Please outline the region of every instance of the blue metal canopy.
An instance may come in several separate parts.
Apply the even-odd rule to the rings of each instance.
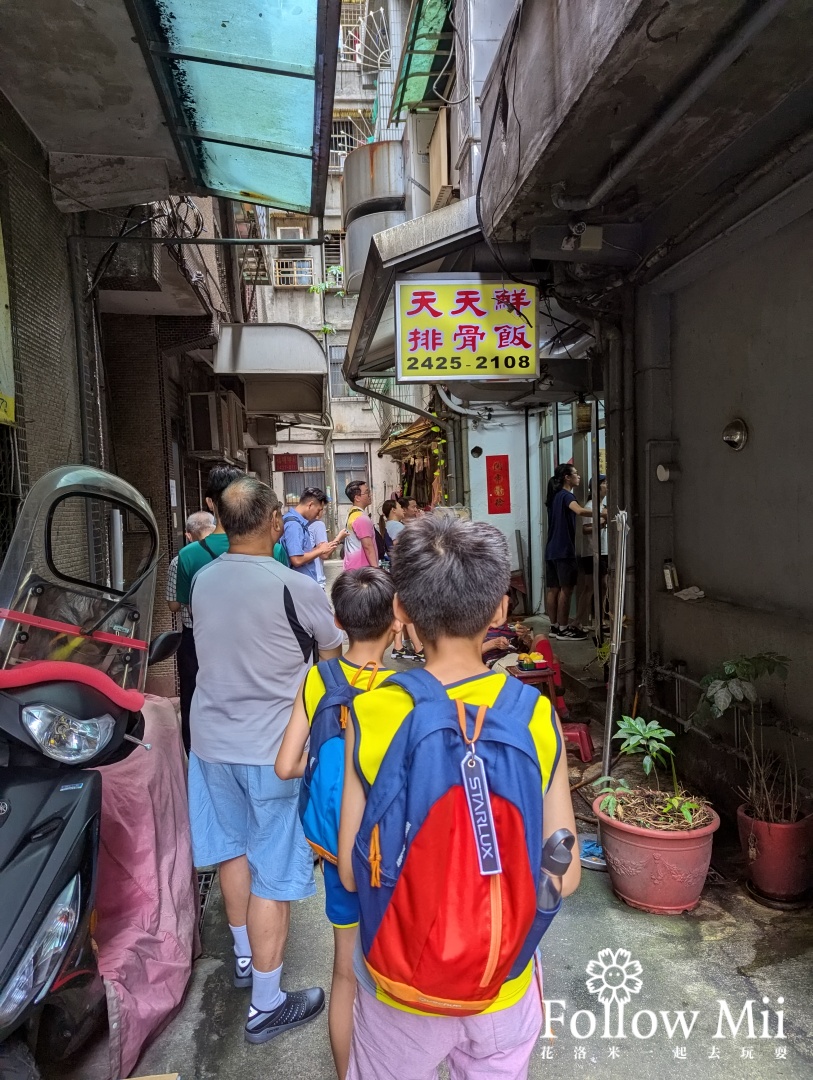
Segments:
[[[315,215],[323,212],[329,157],[330,131],[337,51],[340,0],[125,0],[149,65],[170,128],[186,170],[198,191]]]

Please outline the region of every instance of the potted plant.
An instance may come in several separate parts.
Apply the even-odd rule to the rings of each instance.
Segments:
[[[630,786],[626,780],[603,777],[595,783],[602,785],[592,807],[599,821],[601,842],[613,891],[631,906],[658,914],[679,914],[697,907],[709,867],[714,833],[721,823],[718,815],[703,798],[689,794],[678,785],[673,752],[666,741],[675,734],[654,721],[623,716],[612,739],[622,739],[620,754],[640,756],[644,774],[655,779],[655,788]],[[656,766],[665,767],[668,761],[671,766],[672,783],[670,792],[660,790]]]
[[[746,772],[745,786],[739,790],[745,801],[737,809],[738,832],[751,883],[757,892],[772,900],[791,901],[800,898],[813,886],[813,813],[805,813],[792,746],[788,738],[781,754],[766,742],[765,732],[771,726],[765,723],[763,704],[756,687],[757,679],[774,675],[786,678],[790,659],[773,651],[748,657],[742,656],[725,662],[702,680],[703,694],[694,718],[701,721],[709,715],[718,718],[732,714],[737,724],[745,717],[742,735]]]

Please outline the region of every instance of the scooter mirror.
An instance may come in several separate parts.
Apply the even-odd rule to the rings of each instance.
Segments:
[[[180,645],[182,636],[180,631],[168,631],[160,634],[151,641],[148,656],[148,667],[166,660],[173,656],[177,651]]]

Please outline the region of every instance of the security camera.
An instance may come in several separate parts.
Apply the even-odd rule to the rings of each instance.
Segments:
[[[580,236],[584,234],[587,228],[587,223],[581,219],[577,221],[572,221],[569,225],[569,229],[574,236]]]

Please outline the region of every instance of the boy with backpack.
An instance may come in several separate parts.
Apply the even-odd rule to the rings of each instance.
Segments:
[[[345,888],[359,890],[359,941],[354,964],[358,982],[348,1080],[430,1080],[445,1059],[451,1079],[524,1078],[543,1021],[536,946],[558,907],[558,895],[569,895],[578,885],[581,867],[576,857],[556,880],[554,905],[543,871],[543,838],[575,827],[560,726],[547,698],[507,674],[490,672],[482,662],[482,644],[489,626],[505,622],[511,563],[506,540],[496,528],[436,513],[413,523],[399,538],[393,552],[391,575],[396,591],[394,610],[399,620],[414,622],[424,642],[427,668],[391,676],[385,684],[355,699],[345,741],[346,762],[339,845],[339,872]]]
[[[339,815],[345,765],[344,739],[352,702],[359,693],[380,685],[392,672],[380,668],[384,651],[390,646],[399,627],[393,615],[394,588],[387,573],[377,568],[367,567],[343,572],[334,584],[331,597],[337,626],[348,634],[349,648],[343,657],[321,662],[309,671],[301,687],[274,768],[281,779],[303,778],[300,793],[300,814],[306,838],[323,862],[327,916],[334,929],[334,964],[329,1006],[329,1033],[334,1060],[339,1080],[344,1080],[348,1064],[356,983],[353,968],[353,952],[358,922],[357,896],[342,886],[337,870]]]

